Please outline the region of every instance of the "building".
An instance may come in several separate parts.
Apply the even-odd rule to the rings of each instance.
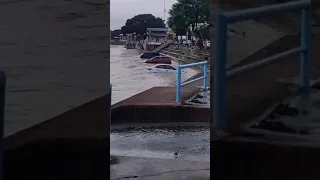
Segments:
[[[176,35],[172,29],[169,29],[168,34],[168,39],[171,39],[172,40],[176,38]]]
[[[168,29],[166,28],[147,28],[146,32],[147,36],[144,45],[144,49],[150,51],[161,45],[163,43],[168,39]]]

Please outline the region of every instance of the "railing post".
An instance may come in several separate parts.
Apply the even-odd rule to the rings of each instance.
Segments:
[[[219,13],[218,13],[216,17],[216,45],[215,43],[216,52],[215,50],[216,56],[214,66],[214,83],[213,102],[214,100],[213,109],[213,121],[212,123],[217,130],[225,130],[226,126],[226,103],[225,105],[226,95],[225,91],[226,89],[226,59],[227,37],[227,20],[225,16]]]
[[[3,145],[4,133],[4,120],[5,102],[5,93],[6,81],[6,77],[4,72],[0,72],[0,180],[3,180],[3,153],[4,149]]]
[[[180,95],[181,91],[180,93],[181,89],[181,68],[179,65],[177,68],[177,73],[176,88],[177,86],[176,93],[176,102],[179,103],[180,103],[180,97],[181,93]]]
[[[309,57],[310,39],[311,35],[310,30],[311,32],[310,10],[310,6],[309,8],[301,10],[301,44],[302,50],[300,54],[300,72],[301,84],[303,89],[307,89],[309,86],[309,76],[308,78],[309,72]]]
[[[203,66],[204,70],[203,69],[204,77],[204,81],[203,79],[204,83],[203,81],[204,90],[206,90],[207,86],[207,73],[208,75],[207,70],[208,66],[207,68],[207,64],[206,62]]]

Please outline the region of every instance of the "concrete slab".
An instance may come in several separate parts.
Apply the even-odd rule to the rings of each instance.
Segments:
[[[259,116],[267,109],[271,107],[275,104],[292,95],[292,92],[288,89],[288,85],[278,81],[281,78],[286,78],[295,77],[300,74],[300,63],[299,59],[300,57],[297,53],[296,55],[292,55],[259,68],[253,69],[238,75],[238,76],[228,79],[227,84],[227,90],[226,90],[229,125],[231,129],[239,129],[240,124],[247,122]],[[318,71],[320,64],[317,59],[319,51],[317,49],[319,46],[318,40],[320,40],[320,36],[314,36],[311,46],[310,55],[310,78],[320,78],[320,71]],[[283,43],[278,43],[277,46],[286,47],[291,47],[299,37],[298,35],[294,36],[291,36],[283,41]],[[267,51],[267,49],[262,49],[261,53],[265,54],[264,50]],[[250,62],[256,61],[259,59],[255,59]],[[268,53],[272,55],[272,51]]]
[[[199,180],[210,179],[210,162],[200,162],[176,160],[169,160],[150,158],[137,158],[131,157],[119,156],[115,158],[117,158],[120,163],[110,166],[110,179],[115,180],[127,179],[142,180],[147,180],[151,179],[156,180],[176,180],[180,179],[191,180]]]
[[[149,158],[174,159],[179,160],[201,161],[208,162],[210,161],[210,123],[191,123],[181,122],[179,123],[152,123],[124,124],[112,126],[110,141],[110,154],[118,156],[129,156]]]
[[[263,134],[267,137],[271,137],[276,138],[282,141],[289,141],[293,144],[297,144],[309,146],[320,147],[319,124],[320,113],[319,109],[320,93],[319,89],[313,88],[308,91],[308,94],[298,94],[284,100],[265,112],[265,113],[258,118],[247,124],[245,128],[247,132],[258,134]]]
[[[178,104],[176,101],[176,87],[154,87],[135,95],[116,104],[112,105],[112,124],[124,123],[141,122],[145,123],[152,122],[178,122],[176,121],[185,122],[209,122],[210,110],[209,108],[202,108],[189,106],[185,106],[184,102],[196,94],[200,91],[199,87],[203,85],[203,81],[199,81],[186,85],[181,89],[181,100],[182,104]],[[210,80],[208,77],[207,81],[208,85]]]
[[[175,105],[173,106],[180,105],[176,103],[176,87],[154,87],[147,90],[133,96],[127,99],[113,105],[112,106],[113,109],[123,106],[132,105],[160,105],[164,106],[169,105]],[[198,87],[203,85],[203,81],[196,81],[196,82],[186,85],[181,88],[181,102],[183,102],[194,95],[195,94],[201,89]],[[207,78],[207,83],[209,83],[211,79]],[[210,76],[210,74],[207,75]]]

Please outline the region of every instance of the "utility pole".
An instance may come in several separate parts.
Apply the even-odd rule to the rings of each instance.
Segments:
[[[163,0],[164,6],[164,24],[166,21],[166,13],[165,0]]]

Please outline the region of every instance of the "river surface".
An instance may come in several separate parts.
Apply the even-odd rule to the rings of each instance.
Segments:
[[[176,73],[153,73],[147,72],[146,68],[151,65],[143,63],[145,60],[140,59],[139,56],[142,52],[138,50],[134,49],[126,49],[122,46],[116,45],[110,45],[110,77],[112,84],[112,102],[113,104],[128,98],[134,95],[153,87],[158,86],[176,86]],[[197,71],[191,69],[187,69],[182,75],[182,80],[185,80],[197,74]],[[176,61],[172,61],[172,65],[176,67],[178,65]]]
[[[54,1],[44,0],[43,1],[37,0],[31,1],[15,0],[13,1],[0,1],[0,70],[5,72],[7,76],[6,97],[5,126],[5,135],[9,135],[49,119],[99,97],[106,95],[108,91],[109,61],[109,54],[110,48],[108,44],[109,38],[109,22],[107,18],[109,15],[109,8],[105,1],[93,1],[89,0],[79,1],[70,1],[58,0]]]

